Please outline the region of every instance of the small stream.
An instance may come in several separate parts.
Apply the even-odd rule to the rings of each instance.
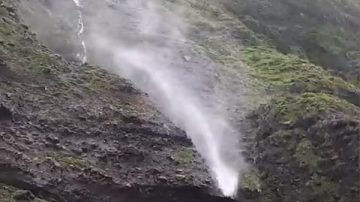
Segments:
[[[84,24],[82,10],[82,1],[80,0],[73,0],[77,8],[78,14],[78,27],[79,25],[78,32],[78,37],[81,43],[82,48],[82,52],[78,53],[77,52],[77,57],[80,59],[83,64],[86,62],[87,62],[87,52],[86,43],[83,38],[84,28]]]

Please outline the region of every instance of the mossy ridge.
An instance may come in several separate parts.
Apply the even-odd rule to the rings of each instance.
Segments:
[[[270,104],[271,110],[279,120],[282,123],[289,124],[293,124],[300,120],[302,120],[316,116],[321,115],[321,113],[334,111],[349,112],[355,111],[357,110],[355,106],[335,96],[329,94],[321,93],[305,93],[300,96],[294,96],[280,97],[273,100]]]
[[[260,79],[274,87],[282,90],[299,93],[306,92],[322,92],[335,94],[339,91],[356,91],[356,86],[338,77],[332,75],[324,69],[294,55],[289,54],[289,55],[282,54],[271,48],[263,46],[256,46],[254,47],[247,47],[242,50],[242,58],[244,62],[252,68],[252,75],[255,77]]]

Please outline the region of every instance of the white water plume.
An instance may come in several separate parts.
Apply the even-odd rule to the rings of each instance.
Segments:
[[[120,10],[126,18],[109,19],[104,13],[110,14],[110,11],[99,9],[102,14],[94,15],[103,17],[111,26],[107,29],[102,21],[96,17],[87,20],[89,24],[90,36],[88,40],[92,42],[90,46],[96,62],[111,69],[121,76],[130,80],[143,91],[148,93],[158,108],[178,126],[186,131],[198,151],[206,161],[221,191],[227,196],[234,196],[237,192],[239,176],[239,165],[233,162],[243,162],[239,152],[237,143],[239,136],[227,122],[224,115],[215,112],[210,106],[210,101],[201,97],[202,92],[198,92],[194,89],[201,81],[193,78],[189,80],[189,72],[173,65],[173,58],[183,58],[177,51],[185,46],[187,41],[183,34],[186,26],[179,18],[166,12],[153,0],[136,0],[127,2],[124,10]],[[118,26],[122,27],[114,32],[109,31]]]
[[[219,187],[227,197],[235,194],[238,183],[238,171],[228,165],[226,161],[222,158],[220,145],[217,136],[226,135],[222,133],[226,131],[227,126],[209,119],[221,117],[213,117],[201,107],[200,103],[196,103],[196,97],[187,93],[186,89],[183,89],[181,83],[177,80],[175,75],[171,74],[164,65],[164,61],[157,61],[151,52],[135,50],[129,50],[117,49],[114,59],[121,66],[123,66],[127,69],[119,69],[123,75],[125,74],[130,80],[142,74],[146,79],[145,81],[137,81],[136,83],[144,90],[154,96],[156,101],[162,103],[160,107],[171,119],[174,122],[185,130],[198,150],[206,160],[218,183]]]
[[[77,56],[81,61],[84,64],[87,60],[87,50],[85,41],[84,41],[82,36],[84,32],[84,28],[83,15],[81,9],[82,9],[81,0],[73,0],[77,8],[78,12],[78,27],[79,25],[78,37],[81,43],[82,49],[82,53],[78,53]]]

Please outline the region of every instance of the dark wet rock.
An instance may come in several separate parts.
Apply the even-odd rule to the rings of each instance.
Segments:
[[[46,139],[47,141],[53,144],[58,144],[60,141],[58,137],[52,134],[51,134],[47,136]]]
[[[34,194],[32,192],[25,190],[19,190],[21,191],[16,191],[13,198],[17,201],[22,202],[29,202],[34,200],[35,198]]]
[[[11,120],[12,120],[12,112],[9,110],[11,109],[9,109],[4,106],[0,104],[0,121]]]
[[[160,182],[166,184],[168,182],[168,178],[164,176],[159,176],[158,179]]]

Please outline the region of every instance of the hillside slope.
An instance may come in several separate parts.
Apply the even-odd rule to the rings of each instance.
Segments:
[[[355,0],[331,0],[327,1],[321,0],[276,0],[262,1],[238,0],[236,1],[225,1],[226,7],[250,29],[259,34],[263,35],[269,43],[273,44],[277,49],[283,53],[292,53],[308,59],[313,63],[319,65],[352,81],[359,81],[360,57],[360,38],[358,34],[360,30],[360,2]]]
[[[250,165],[250,170],[242,175],[237,201],[273,202],[278,201],[323,202],[357,202],[360,196],[360,176],[359,159],[360,125],[359,54],[360,6],[357,0],[238,0],[234,1],[198,0],[171,1],[162,0],[163,6],[170,10],[181,10],[185,21],[188,25],[187,37],[195,53],[190,62],[174,61],[177,66],[192,65],[198,67],[196,73],[208,79],[209,89],[213,90],[218,82],[231,93],[222,96],[231,99],[230,118],[242,133],[244,155]],[[233,201],[208,194],[217,193],[202,161],[185,135],[154,108],[146,95],[133,87],[129,82],[95,66],[77,64],[75,55],[80,47],[76,37],[77,27],[76,11],[69,7],[67,18],[59,18],[56,14],[46,25],[52,32],[42,32],[39,25],[30,16],[44,16],[37,13],[19,11],[17,1],[1,0],[0,43],[0,201],[17,201],[21,199],[29,201],[124,201],[128,202],[149,201]],[[35,9],[49,1],[28,1]],[[38,39],[52,49],[43,46]],[[212,71],[213,66],[218,67],[216,72]]]

